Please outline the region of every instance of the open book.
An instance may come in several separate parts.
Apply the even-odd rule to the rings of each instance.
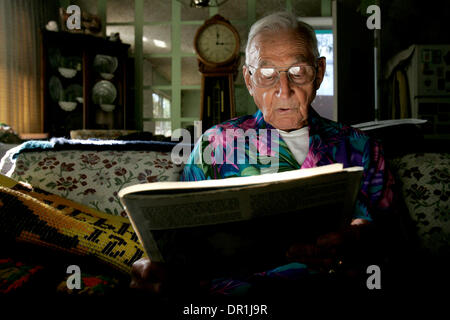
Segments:
[[[327,166],[254,176],[192,182],[158,182],[131,186],[121,190],[118,195],[147,254],[154,261],[202,266],[210,270],[218,267],[229,270],[229,261],[255,263],[263,257],[265,262],[269,256],[284,259],[285,249],[294,241],[307,241],[307,237],[314,237],[324,233],[334,231],[350,223],[363,171],[361,167],[343,168],[342,164],[332,164]]]

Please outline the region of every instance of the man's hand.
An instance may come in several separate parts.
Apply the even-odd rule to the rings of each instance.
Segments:
[[[147,291],[158,294],[161,293],[165,282],[167,278],[167,273],[165,269],[163,264],[155,262],[151,262],[149,258],[142,258],[133,263],[131,277],[130,288],[139,289]]]
[[[319,269],[327,269],[336,263],[340,256],[346,248],[351,246],[360,240],[360,232],[362,227],[369,224],[368,220],[358,219],[354,219],[349,227],[339,232],[331,232],[318,237],[315,243],[310,244],[298,243],[292,245],[287,252],[286,256],[289,261],[298,261]]]
[[[313,268],[318,269],[327,269],[331,266],[334,260],[331,256],[323,255],[318,246],[314,244],[296,243],[291,245],[286,254],[288,261],[293,262],[298,262],[303,263]]]

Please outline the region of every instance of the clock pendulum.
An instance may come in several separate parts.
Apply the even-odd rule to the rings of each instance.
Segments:
[[[240,48],[240,41],[238,32],[231,24],[228,20],[219,15],[216,15],[205,21],[203,25],[197,30],[194,40],[194,46],[197,56],[200,71],[202,76],[201,113],[202,126],[203,132],[214,125],[229,119],[235,116],[234,81],[236,77],[240,58],[239,52]]]

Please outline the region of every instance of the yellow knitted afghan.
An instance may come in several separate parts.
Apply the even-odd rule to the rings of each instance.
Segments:
[[[145,255],[144,251],[128,219],[118,216],[110,215],[61,197],[16,181],[0,174],[0,232],[5,235],[14,237],[16,241],[32,243],[38,245],[48,247],[83,256],[94,256],[109,264],[124,273],[130,273],[132,264]]]

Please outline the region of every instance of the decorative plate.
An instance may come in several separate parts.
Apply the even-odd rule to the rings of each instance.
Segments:
[[[106,112],[110,112],[114,110],[115,109],[115,105],[113,104],[100,104],[101,109]]]
[[[65,68],[60,67],[58,70],[63,77],[68,78],[72,78],[76,75],[77,71],[76,69]]]
[[[63,87],[58,77],[54,76],[52,76],[49,81],[49,87],[50,95],[53,101],[60,101],[63,97],[64,92],[63,91]]]
[[[56,69],[59,67],[60,67],[62,59],[61,53],[59,49],[59,48],[50,47],[48,50],[48,54],[50,66],[53,68],[51,69]]]
[[[66,101],[59,101],[58,103],[61,108],[65,111],[69,112],[74,110],[76,108],[77,104],[76,102]]]
[[[118,66],[118,61],[117,57],[105,55],[97,54],[94,59],[93,66],[95,71],[96,70],[98,73],[102,73],[113,74],[116,70]]]
[[[116,98],[117,94],[117,91],[114,85],[109,81],[105,80],[101,80],[94,85],[93,90],[92,98],[94,103],[97,104],[112,104]]]
[[[83,97],[83,89],[81,85],[77,84],[71,84],[65,89],[64,93],[64,97],[65,101],[70,101],[75,102],[73,101],[78,101],[78,98]]]

